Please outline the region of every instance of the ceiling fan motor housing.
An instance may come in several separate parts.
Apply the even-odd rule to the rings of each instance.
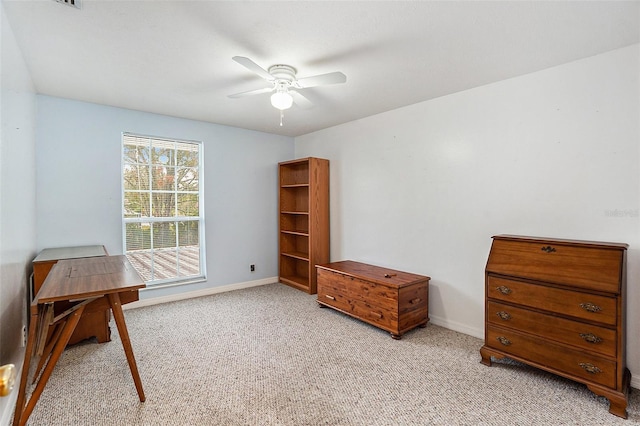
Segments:
[[[292,81],[295,80],[295,76],[297,72],[295,68],[287,65],[281,64],[277,64],[269,67],[268,72],[277,79]]]

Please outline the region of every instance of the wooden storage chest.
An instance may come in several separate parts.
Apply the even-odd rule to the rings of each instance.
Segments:
[[[374,266],[348,260],[316,266],[317,274],[317,302],[322,307],[330,307],[389,332],[394,339],[400,339],[403,334],[416,327],[425,327],[428,321],[428,286],[430,277]]]
[[[630,373],[625,364],[625,330],[626,244],[501,235],[494,237],[485,272],[485,344],[481,349],[482,363],[491,366],[491,358],[508,357],[585,384],[591,391],[608,399],[611,413],[626,419]]]

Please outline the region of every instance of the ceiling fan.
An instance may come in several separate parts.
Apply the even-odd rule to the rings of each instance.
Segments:
[[[266,70],[247,57],[235,56],[232,59],[264,79],[270,83],[270,87],[247,91],[234,94],[227,96],[230,98],[238,98],[272,92],[274,92],[271,96],[271,104],[280,111],[281,120],[280,125],[282,126],[283,111],[291,107],[294,102],[299,106],[304,108],[311,106],[311,102],[299,92],[299,90],[323,85],[337,84],[346,82],[346,75],[340,72],[334,72],[297,79],[296,76],[297,70],[293,67],[289,65],[281,64],[272,65]]]

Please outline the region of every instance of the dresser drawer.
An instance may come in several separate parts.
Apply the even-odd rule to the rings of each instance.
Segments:
[[[617,305],[615,297],[609,297],[545,286],[488,275],[486,293],[488,298],[495,299],[577,318],[597,322],[608,325],[617,325]]]
[[[590,354],[561,345],[549,342],[544,339],[522,334],[515,331],[492,326],[488,326],[485,345],[506,353],[540,365],[587,381],[612,388],[616,387],[616,362],[605,358]]]
[[[493,272],[583,288],[614,293],[620,293],[621,276],[624,252],[617,247],[603,247],[596,244],[579,246],[566,244],[556,241],[503,240],[496,237],[493,242],[486,269],[489,272]]]
[[[493,301],[487,301],[487,321],[492,324],[518,330],[560,343],[564,343],[611,357],[616,357],[617,335],[615,329],[611,329],[549,315]]]

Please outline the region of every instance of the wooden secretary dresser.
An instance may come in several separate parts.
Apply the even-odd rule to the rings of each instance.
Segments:
[[[491,366],[491,356],[498,358],[508,357],[584,384],[593,392],[607,398],[610,403],[610,413],[625,418],[631,375],[625,364],[625,322],[626,244],[567,240],[500,235],[494,237],[486,267],[485,280],[485,344],[481,349],[482,363]]]

